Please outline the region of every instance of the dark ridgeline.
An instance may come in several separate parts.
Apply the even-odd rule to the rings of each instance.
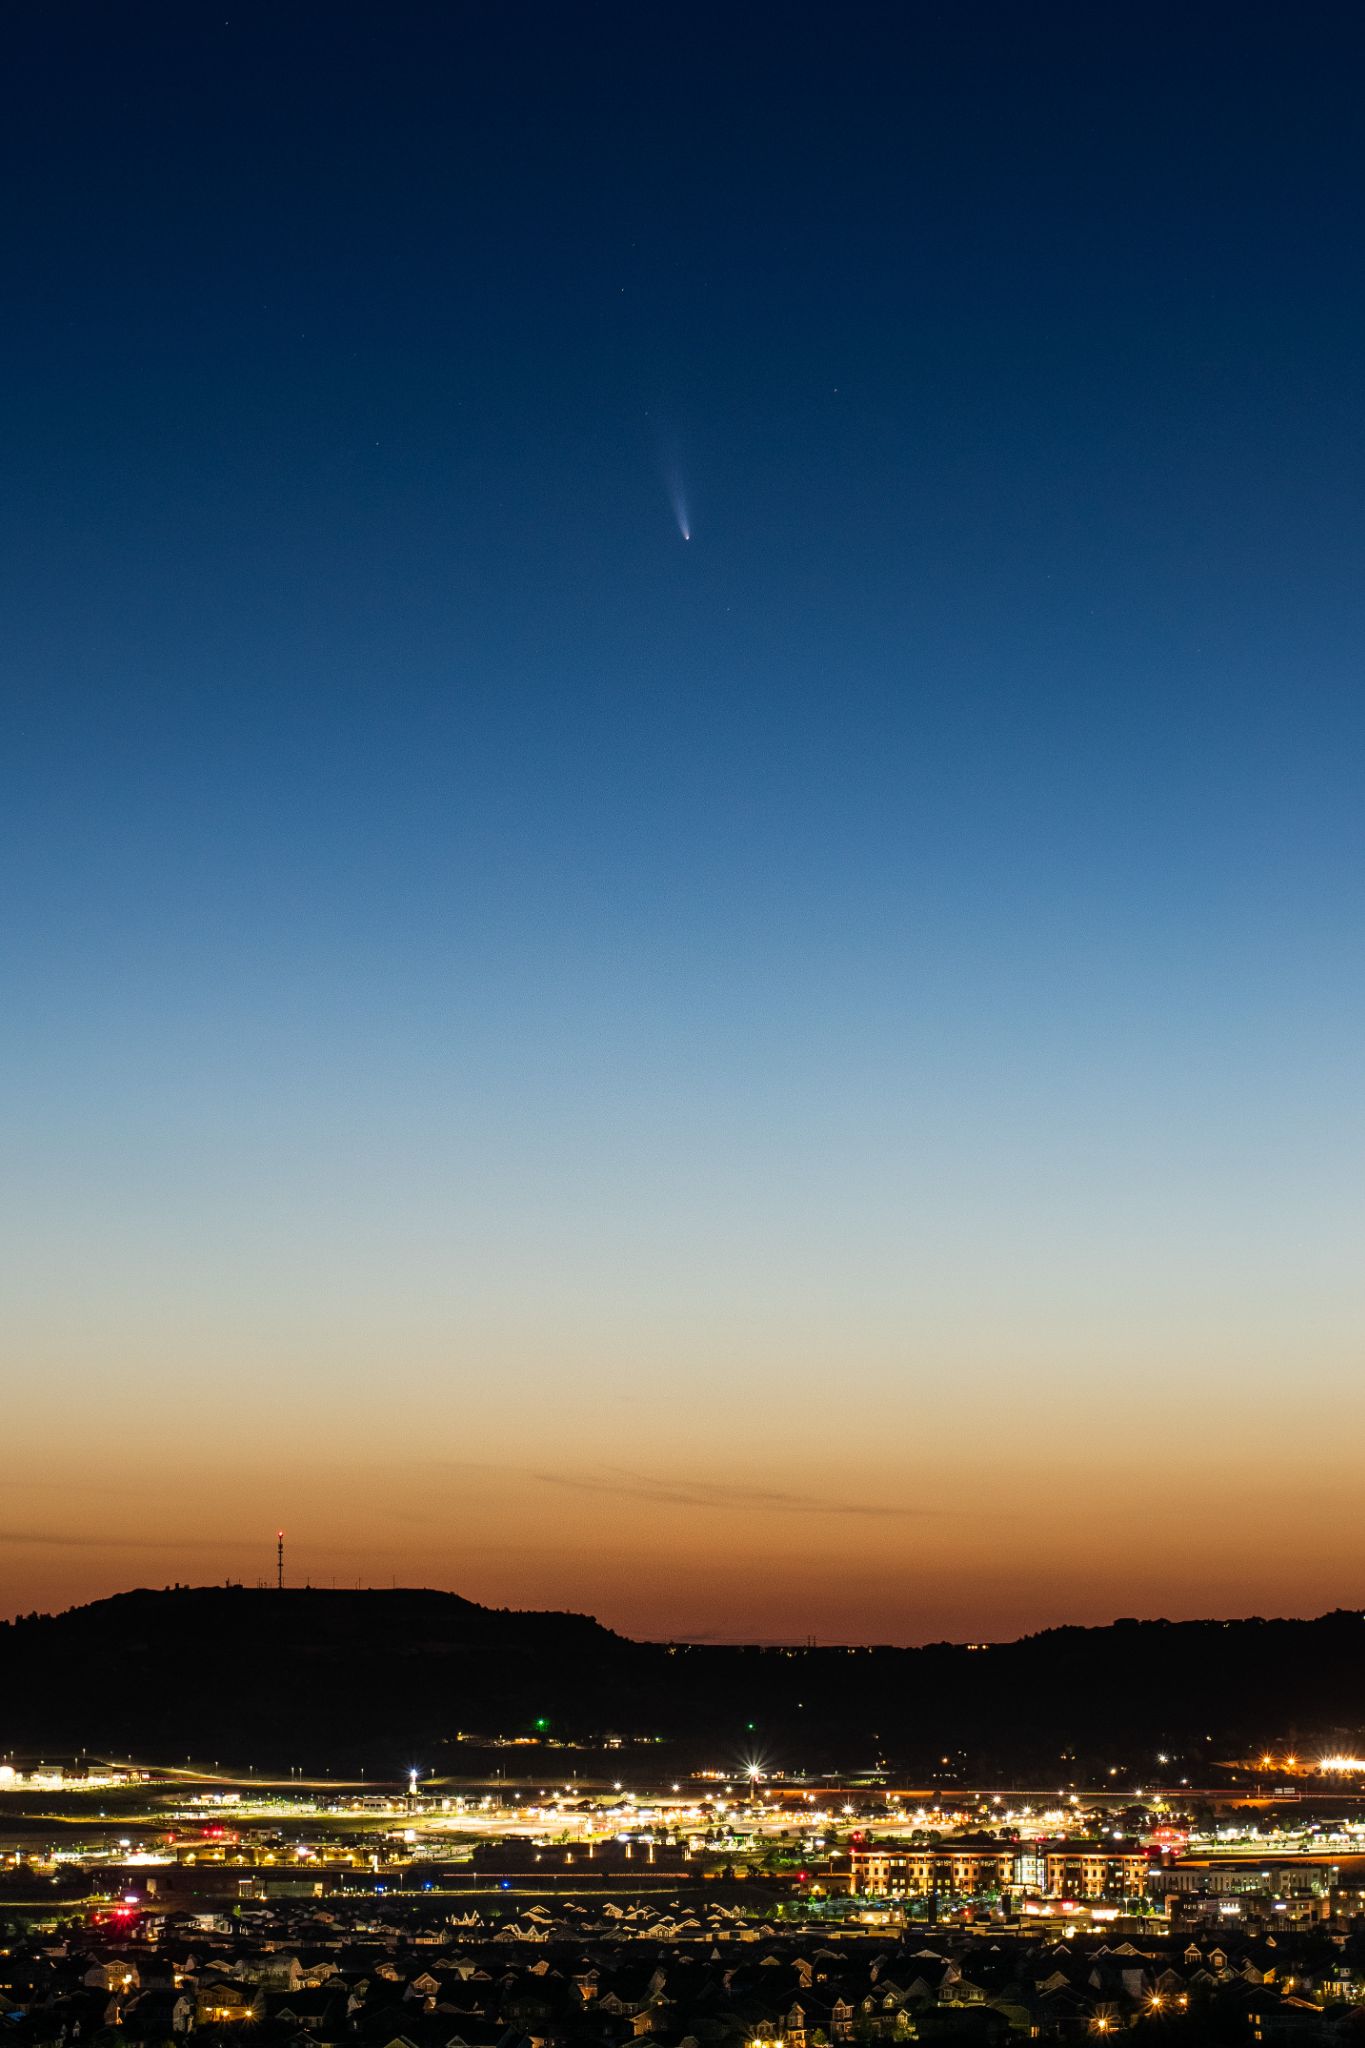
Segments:
[[[863,1770],[879,1761],[926,1784],[960,1770],[979,1782],[1025,1772],[1062,1782],[1115,1763],[1135,1782],[1156,1782],[1158,1750],[1169,1752],[1168,1783],[1268,1743],[1354,1742],[1365,1707],[1365,1616],[1344,1610],[1313,1620],[1121,1621],[1104,1628],[1059,1628],[1004,1645],[856,1649],[660,1645],[629,1641],[583,1615],[488,1609],[449,1593],[418,1590],[251,1589],[231,1587],[134,1591],[53,1616],[31,1616],[0,1626],[0,1750],[210,1758],[236,1763],[358,1765],[393,1776],[416,1760],[429,1772],[477,1771],[477,1751],[454,1736],[664,1737],[666,1750],[634,1749],[629,1766],[641,1778],[704,1763],[739,1770],[747,1752],[786,1770]],[[618,1776],[627,1765],[589,1754],[574,1761],[584,1775]],[[511,1775],[534,1771],[536,1751],[501,1753]]]

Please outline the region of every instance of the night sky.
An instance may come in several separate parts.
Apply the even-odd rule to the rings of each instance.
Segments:
[[[477,5],[70,2],[9,8],[0,22],[3,289],[0,816],[0,1612],[62,1604],[133,1584],[271,1576],[280,1521],[296,1580],[445,1585],[494,1604],[575,1606],[633,1633],[908,1641],[1139,1613],[1305,1612],[1365,1598],[1358,1482],[1365,1320],[1365,16],[1353,5]]]

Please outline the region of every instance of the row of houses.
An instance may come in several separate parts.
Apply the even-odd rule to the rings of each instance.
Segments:
[[[1016,2040],[1058,2040],[1149,2025],[1188,2030],[1191,2047],[1208,2038],[1335,2043],[1365,2018],[1365,1935],[1331,1939],[1318,1932],[1247,1940],[1032,1938],[1000,1931],[942,1930],[896,1940],[845,1931],[822,1941],[766,1930],[741,1946],[716,1927],[693,1941],[652,1940],[622,1924],[636,1909],[618,1908],[616,1930],[586,1927],[584,1914],[558,1903],[531,1907],[495,1931],[437,1922],[344,1928],[319,1924],[179,1927],[150,1922],[135,1932],[73,1929],[0,1945],[0,2041],[18,2048],[167,2048],[196,2035],[210,2048],[384,2048],[752,2048],[831,2048],[960,2038],[981,2048]],[[508,1937],[509,1925],[535,1931]]]

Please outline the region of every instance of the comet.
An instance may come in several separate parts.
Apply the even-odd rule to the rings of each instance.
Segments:
[[[680,534],[684,541],[690,541],[692,536],[689,516],[684,496],[680,487],[675,485],[670,492],[674,514]]]
[[[686,494],[679,465],[672,461],[668,467],[667,482],[668,496],[680,535],[684,541],[690,541],[692,533]]]

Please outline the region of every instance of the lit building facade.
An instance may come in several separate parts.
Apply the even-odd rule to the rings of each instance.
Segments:
[[[1117,1902],[1142,1897],[1148,1888],[1152,1864],[1141,1850],[1095,1843],[987,1845],[950,1842],[930,1847],[869,1847],[851,1852],[849,1890],[856,1896],[914,1899],[967,1898],[993,1893],[1012,1893],[1081,1901]]]

